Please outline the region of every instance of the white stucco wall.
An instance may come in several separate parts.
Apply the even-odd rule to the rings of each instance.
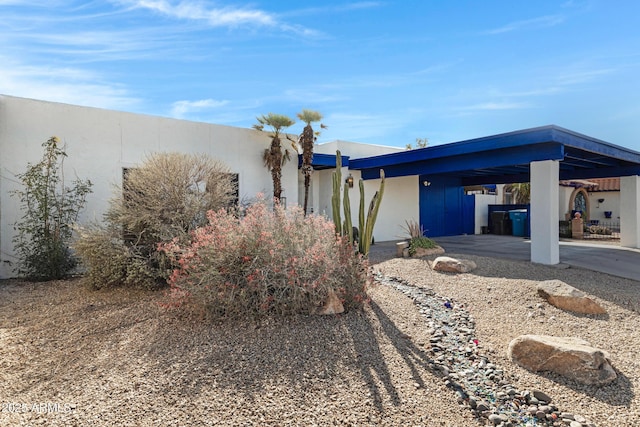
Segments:
[[[374,237],[376,241],[389,241],[399,239],[403,234],[402,228],[405,224],[405,220],[419,220],[419,197],[418,176],[392,178],[386,179],[385,190],[374,230]],[[314,151],[318,153],[336,155],[336,150],[340,150],[342,155],[353,159],[403,151],[403,148],[374,145],[338,140],[316,145]],[[332,212],[331,199],[333,191],[332,186],[332,174],[335,169],[328,169],[314,172],[313,185],[319,187],[314,192],[314,212],[321,213],[332,219]],[[358,227],[358,217],[360,196],[358,182],[361,176],[360,171],[342,168],[342,192],[345,180],[350,173],[354,179],[354,187],[350,191],[352,218],[353,225]],[[379,188],[380,179],[364,181],[365,197],[365,215],[372,197]]]
[[[253,198],[260,191],[270,196],[272,192],[271,175],[263,165],[262,153],[271,141],[267,133],[248,129],[202,123],[62,104],[0,95],[0,278],[11,277],[13,257],[13,225],[20,216],[18,201],[8,195],[18,186],[14,175],[25,171],[28,162],[38,162],[43,154],[41,144],[54,135],[66,144],[67,159],[64,164],[65,178],[70,182],[75,176],[91,180],[94,185],[81,221],[101,219],[116,186],[121,184],[122,168],[136,166],[150,153],[165,151],[207,154],[225,162],[232,172],[239,173],[240,200]],[[291,161],[284,166],[282,181],[288,205],[298,203],[298,181],[297,160],[294,155]]]
[[[599,192],[588,192],[589,208],[589,219],[603,221],[619,221],[620,215],[620,191],[603,191]],[[566,220],[572,209],[570,205],[572,195],[576,189],[574,187],[560,186],[559,193],[559,219]],[[605,211],[612,211],[611,219],[605,218]],[[601,204],[599,201],[600,199],[605,199]]]
[[[419,189],[417,175],[407,177],[389,178],[385,179],[385,188],[382,200],[374,228],[374,239],[378,242],[399,240],[406,237],[403,229],[407,220],[419,221]],[[358,227],[358,221],[360,197],[358,182],[360,175],[360,171],[350,171],[354,178],[355,183],[349,194],[351,202],[352,221],[354,226]],[[364,180],[364,186],[365,196],[364,200],[365,218],[372,198],[379,189],[381,180],[376,178],[375,180]]]
[[[605,192],[595,192],[589,193],[590,211],[590,219],[604,221],[619,221],[620,217],[620,191],[607,191]],[[605,211],[612,211],[611,219],[607,219],[605,216]],[[598,202],[599,199],[605,199],[602,203]]]
[[[336,150],[340,150],[343,156],[346,155],[352,159],[375,156],[390,153],[405,151],[403,148],[379,145],[368,144],[339,140],[338,140],[317,144],[314,149],[315,152],[323,154],[336,154]]]
[[[570,215],[571,211],[569,210],[569,206],[571,198],[571,195],[574,189],[573,187],[560,186],[559,189],[558,217],[562,221],[570,219]]]
[[[481,234],[481,226],[488,226],[488,205],[502,204],[502,196],[499,196],[497,192],[494,194],[475,194],[475,203],[474,234]]]

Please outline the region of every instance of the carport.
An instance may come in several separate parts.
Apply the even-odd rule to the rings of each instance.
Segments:
[[[419,176],[420,222],[434,236],[463,234],[460,224],[464,224],[465,206],[463,186],[531,182],[531,261],[544,264],[559,264],[559,245],[558,224],[560,180],[612,177],[621,177],[621,204],[620,208],[621,246],[638,248],[640,244],[640,230],[638,217],[640,199],[640,153],[556,126],[552,125],[437,146],[371,157],[349,160],[349,169],[361,170],[362,179],[378,179],[380,169],[384,169],[386,177]]]

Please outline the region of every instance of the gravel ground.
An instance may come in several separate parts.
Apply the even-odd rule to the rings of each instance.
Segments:
[[[329,317],[296,317],[253,324],[210,324],[174,317],[158,308],[159,293],[121,290],[88,291],[76,281],[36,283],[0,281],[0,425],[107,426],[185,426],[189,425],[280,426],[293,425],[474,426],[481,425],[466,405],[461,405],[431,362],[430,332],[422,315],[409,297],[385,284],[371,289],[372,304],[364,311]],[[446,296],[469,312],[475,320],[478,351],[503,370],[505,377],[520,390],[544,390],[561,411],[579,414],[598,426],[640,426],[640,400],[634,392],[640,389],[640,283],[575,268],[565,269],[465,255],[479,265],[472,273],[457,275],[432,272],[428,259],[388,259],[384,256],[373,256],[374,270]],[[613,384],[599,388],[582,386],[548,374],[534,374],[512,364],[505,355],[509,341],[519,335],[529,333],[579,337],[608,352],[619,376]],[[543,303],[534,290],[539,280],[559,279],[592,295],[609,311],[607,316],[570,315]]]

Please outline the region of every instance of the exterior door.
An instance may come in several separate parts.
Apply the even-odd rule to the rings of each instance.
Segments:
[[[448,177],[434,177],[426,175],[421,175],[419,180],[420,190],[420,222],[424,229],[427,236],[432,237],[442,236],[459,235],[464,233],[463,208],[463,188],[461,185],[460,179]]]

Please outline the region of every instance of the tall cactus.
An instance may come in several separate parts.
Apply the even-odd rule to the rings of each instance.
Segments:
[[[385,177],[384,170],[380,169],[380,173],[381,181],[379,189],[374,195],[370,203],[369,209],[367,214],[366,223],[360,230],[359,252],[368,257],[368,255],[373,238],[373,231],[384,192],[385,182]],[[361,209],[360,218],[364,218],[364,187],[360,179],[360,190],[361,200],[360,207]]]
[[[351,210],[349,194],[349,189],[348,184],[344,183],[344,197],[343,204],[345,220],[344,219],[343,233],[347,235],[349,239],[349,243],[353,245],[354,241],[353,228],[351,216]]]
[[[333,219],[336,231],[337,234],[342,235],[342,224],[340,212],[340,192],[342,176],[341,171],[342,164],[341,159],[341,154],[339,150],[336,153],[336,169],[332,175],[333,192],[331,202],[332,200],[332,209]]]
[[[380,173],[381,181],[379,190],[374,195],[369,206],[365,222],[365,197],[363,179],[359,180],[360,197],[359,210],[359,234],[358,251],[366,257],[368,255],[373,237],[373,230],[384,192],[385,182],[385,174],[381,168]],[[350,243],[353,243],[353,229],[351,217],[351,210],[348,185],[344,184],[343,208],[345,217],[344,224],[341,219],[340,210],[340,193],[342,177],[341,170],[342,165],[341,160],[341,154],[339,150],[336,153],[336,171],[332,174],[333,182],[332,209],[333,215],[333,219],[337,233],[341,235],[348,235]]]

